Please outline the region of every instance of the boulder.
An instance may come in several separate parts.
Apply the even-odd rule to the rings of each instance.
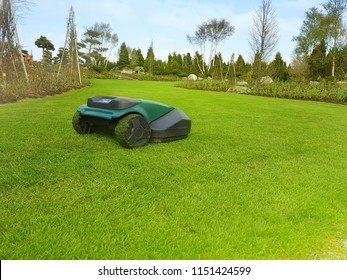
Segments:
[[[319,85],[319,82],[317,81],[310,81],[310,83],[308,84],[315,86],[315,85]]]
[[[140,66],[136,66],[134,69],[134,72],[139,74],[143,74],[145,72],[144,67]]]
[[[191,74],[188,76],[188,80],[193,81],[197,81],[198,79],[198,78],[195,74]]]
[[[124,69],[120,72],[123,74],[132,74],[135,72],[133,70],[129,69]]]
[[[273,79],[269,76],[264,76],[266,77],[263,77],[260,79],[260,83],[265,84],[269,84],[273,83]]]
[[[338,81],[337,84],[342,87],[347,87],[347,82],[345,81]]]
[[[232,93],[239,93],[241,94],[250,93],[251,91],[248,87],[242,86],[235,86],[230,88],[226,91]]]
[[[249,83],[244,81],[240,81],[235,84],[238,86],[247,86],[248,84]]]

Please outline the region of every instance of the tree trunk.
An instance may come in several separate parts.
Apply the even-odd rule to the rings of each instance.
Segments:
[[[334,39],[333,54],[332,69],[332,76],[334,79],[335,75],[336,59],[336,38]]]

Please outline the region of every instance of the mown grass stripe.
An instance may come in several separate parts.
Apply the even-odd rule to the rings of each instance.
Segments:
[[[173,82],[105,81],[94,80],[91,87],[61,95],[0,106],[0,233],[0,259],[325,259],[347,259],[343,243],[346,239],[347,195],[345,185],[347,180],[345,146],[347,135],[347,107],[340,105],[188,90],[175,87]],[[105,132],[79,136],[72,128],[71,120],[76,108],[93,95],[117,95],[156,100],[182,109],[192,120],[192,131],[188,139],[170,143],[150,144],[140,149],[128,150],[117,144],[112,134]]]

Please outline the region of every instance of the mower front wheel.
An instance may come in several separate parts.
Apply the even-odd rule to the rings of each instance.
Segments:
[[[73,117],[72,122],[73,127],[77,133],[82,134],[88,134],[92,133],[92,124],[89,123],[84,120],[82,115],[77,111]]]
[[[123,147],[130,148],[134,148],[143,146],[147,144],[151,136],[151,129],[148,122],[145,118],[138,114],[129,114],[119,120],[115,128],[115,136],[118,141]]]

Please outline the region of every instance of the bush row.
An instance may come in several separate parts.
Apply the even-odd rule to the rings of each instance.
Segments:
[[[306,100],[326,102],[337,103],[347,103],[347,84],[340,84],[333,82],[324,82],[317,84],[312,84],[301,82],[285,82],[283,83],[276,83],[264,85],[257,85],[253,87],[251,93],[255,95],[274,97],[293,99],[297,99]]]
[[[0,103],[6,103],[15,102],[22,99],[29,98],[37,98],[50,95],[54,95],[83,87],[87,84],[85,83],[80,84],[77,73],[76,71],[76,75],[71,75],[71,69],[64,69],[63,68],[58,78],[57,73],[58,69],[57,66],[51,65],[46,65],[39,63],[33,63],[27,66],[27,70],[29,78],[29,82],[26,81],[23,74],[21,74],[19,79],[9,75],[0,77]]]
[[[279,98],[296,99],[316,101],[335,103],[347,103],[347,83],[326,82],[322,82],[318,84],[311,84],[308,82],[303,82],[290,81],[286,82],[276,82],[269,84],[265,84],[255,83],[248,86],[250,90],[247,94],[260,96],[275,97]],[[226,92],[234,87],[230,82],[226,81],[202,80],[204,81],[185,81],[178,84],[177,86],[185,88],[202,90]]]

